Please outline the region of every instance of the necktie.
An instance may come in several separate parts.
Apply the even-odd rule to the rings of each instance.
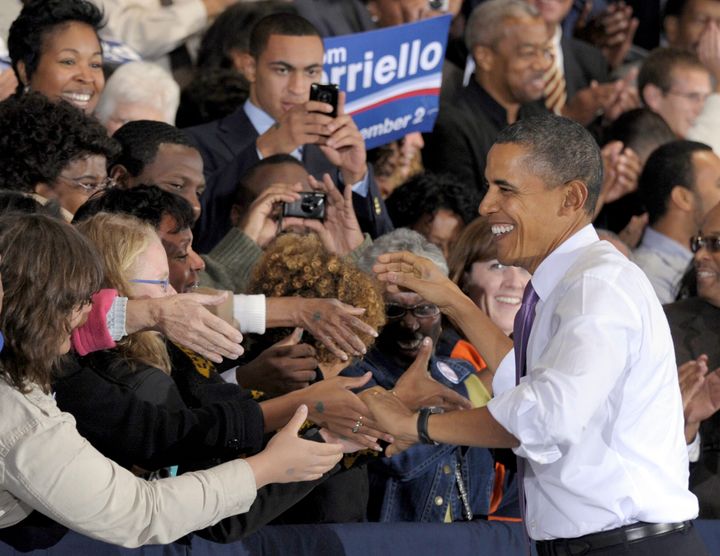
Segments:
[[[532,285],[532,281],[529,281],[524,292],[521,307],[515,317],[513,331],[516,371],[516,384],[520,384],[520,379],[526,374],[527,360],[526,362],[527,345],[531,329],[535,315],[535,307],[539,298]]]
[[[557,64],[556,48],[553,46],[553,62],[546,71],[544,77],[544,88],[545,104],[547,108],[555,114],[559,116],[567,100],[566,83],[563,73]]]
[[[535,314],[535,307],[539,298],[532,285],[530,280],[525,289],[521,306],[514,320],[513,335],[516,369],[516,384],[520,384],[520,379],[527,373],[527,345]],[[517,456],[517,475],[519,500],[522,522],[526,525],[526,504],[524,484],[525,464],[524,458]],[[530,552],[528,543],[525,551]],[[526,544],[529,540],[524,536]]]

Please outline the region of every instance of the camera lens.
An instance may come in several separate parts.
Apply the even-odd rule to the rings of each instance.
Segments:
[[[304,213],[309,214],[314,214],[321,205],[323,201],[321,197],[312,196],[304,198],[301,203],[301,209]]]
[[[320,102],[327,103],[331,103],[332,101],[331,95],[327,92],[325,91],[321,91],[318,95],[318,99]]]

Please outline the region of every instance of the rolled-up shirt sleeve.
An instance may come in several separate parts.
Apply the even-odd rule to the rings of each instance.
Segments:
[[[642,321],[640,313],[626,292],[600,277],[585,275],[562,294],[562,298],[556,306],[552,318],[551,341],[546,344],[542,352],[531,358],[532,335],[528,350],[528,373],[516,387],[501,393],[488,403],[488,409],[495,419],[521,442],[514,450],[517,455],[544,464],[551,463],[562,457],[565,447],[579,442],[587,425],[629,364],[629,342],[636,341]]]
[[[242,460],[234,460],[208,470],[184,474],[178,477],[149,482],[138,478],[99,453],[77,432],[71,415],[59,413],[50,418],[37,420],[26,428],[9,449],[2,461],[3,487],[24,504],[85,535],[127,547],[170,542],[189,532],[212,524],[226,517],[247,511],[257,495],[255,480],[249,464]]]

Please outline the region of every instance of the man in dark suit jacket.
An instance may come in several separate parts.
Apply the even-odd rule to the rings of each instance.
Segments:
[[[534,8],[526,4],[486,2],[476,8],[468,21],[466,39],[477,68],[468,86],[464,88],[454,102],[442,104],[433,132],[425,136],[425,147],[423,151],[423,163],[429,171],[452,173],[467,183],[475,185],[482,194],[485,190],[484,179],[485,159],[500,130],[518,119],[548,112],[542,101],[545,72],[553,61],[547,49],[547,37],[545,25]]]
[[[671,330],[678,366],[703,355],[708,355],[707,366],[711,371],[720,367],[720,251],[716,250],[717,242],[717,231],[720,227],[720,205],[716,205],[707,215],[700,231],[692,243],[695,252],[693,261],[697,276],[697,296],[686,299],[664,306]],[[701,519],[720,519],[720,411],[720,399],[711,392],[717,389],[718,371],[706,375],[699,394],[688,401],[686,412],[686,440],[692,441],[699,429],[700,448],[697,461],[690,465],[690,487],[699,499]]]
[[[243,175],[262,158],[281,153],[290,154],[301,160],[309,172],[317,178],[328,172],[337,185],[353,184],[355,210],[362,229],[374,238],[393,229],[377,186],[367,165],[364,141],[352,118],[344,112],[344,93],[340,94],[336,117],[331,116],[332,107],[326,103],[308,100],[311,83],[320,82],[324,52],[322,41],[316,29],[306,19],[290,14],[275,14],[262,19],[251,32],[250,54],[246,59],[245,74],[250,82],[250,96],[245,105],[223,119],[187,130],[203,156],[207,187],[201,201],[203,205],[202,215],[195,229],[196,246],[202,252],[207,252],[223,237],[230,227],[229,213],[235,191]]]

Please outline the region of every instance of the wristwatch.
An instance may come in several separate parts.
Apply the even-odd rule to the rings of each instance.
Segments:
[[[430,438],[427,429],[429,416],[433,414],[442,414],[444,411],[441,407],[425,407],[420,409],[417,422],[417,430],[420,443],[432,445],[438,445],[440,444]]]

